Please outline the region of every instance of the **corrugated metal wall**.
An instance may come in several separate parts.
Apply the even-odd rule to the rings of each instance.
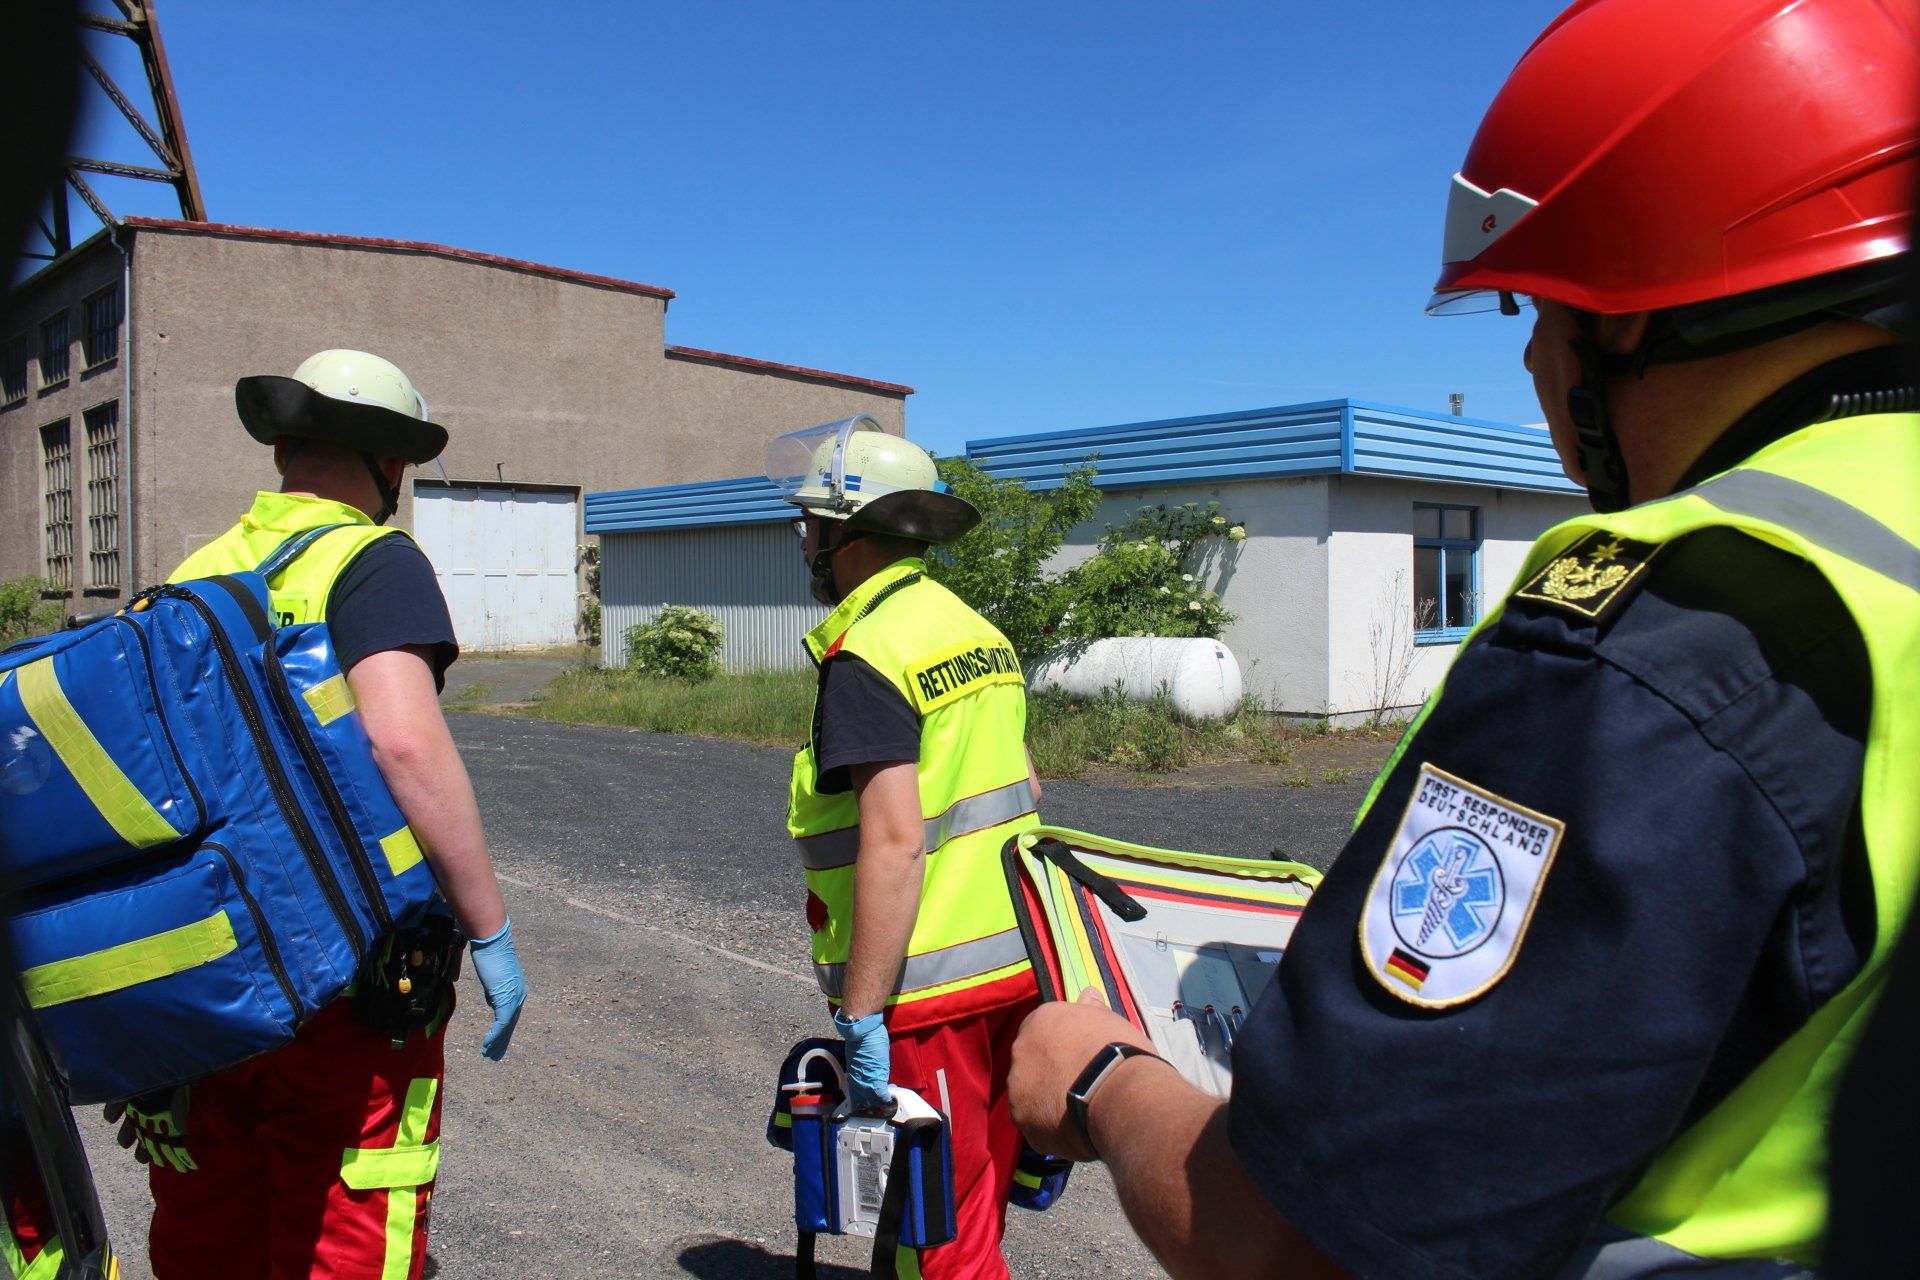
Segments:
[[[605,664],[615,666],[626,663],[622,638],[628,628],[652,619],[662,604],[692,605],[717,616],[726,630],[720,657],[729,671],[806,667],[801,638],[827,612],[809,596],[807,571],[788,523],[602,534],[601,581]]]

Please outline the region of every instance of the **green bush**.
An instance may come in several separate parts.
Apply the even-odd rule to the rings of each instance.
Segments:
[[[942,459],[939,469],[951,492],[973,504],[984,516],[980,525],[954,543],[931,550],[928,573],[995,624],[1026,663],[1040,661],[1058,642],[1060,624],[1069,604],[1059,576],[1045,573],[1045,566],[1074,527],[1092,516],[1101,501],[1093,483],[1095,468],[1091,462],[1069,472],[1060,486],[1046,493],[1030,491],[1020,479],[990,476],[967,458]]]
[[[692,607],[664,605],[653,620],[629,628],[624,638],[630,671],[646,676],[699,680],[708,679],[719,670],[717,653],[723,638],[722,624],[711,615]]]
[[[29,576],[0,583],[0,646],[9,645],[19,640],[47,633],[59,627],[63,614],[61,602],[42,599],[42,593],[51,589],[51,584],[42,578]]]
[[[1065,574],[1061,584],[1068,601],[1059,630],[1063,636],[1087,639],[1133,636],[1217,638],[1235,617],[1203,583],[1206,562],[1220,545],[1245,539],[1245,526],[1231,522],[1214,502],[1142,507],[1121,526],[1109,525],[1095,555]]]

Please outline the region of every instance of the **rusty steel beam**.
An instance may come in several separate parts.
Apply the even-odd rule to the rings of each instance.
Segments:
[[[92,55],[83,49],[81,55],[83,66],[122,114],[159,158],[170,166],[176,165],[176,158],[160,135],[113,81],[110,75]]]
[[[67,175],[68,182],[99,219],[104,226],[111,227],[117,223],[115,218],[94,190],[78,172],[70,169]],[[61,216],[58,211],[64,207],[64,201],[56,201],[56,217]]]
[[[133,23],[122,19],[110,18],[99,14],[83,12],[77,16],[78,24],[84,27],[122,36],[136,36],[139,28]]]
[[[173,165],[181,174],[175,185],[180,198],[183,216],[190,221],[206,221],[206,212],[190,150],[158,23],[154,18],[152,0],[142,0],[140,22],[145,27],[146,39],[141,45],[144,63],[153,97],[159,110],[161,131],[170,150]],[[133,0],[120,0],[122,9],[132,17]]]
[[[120,162],[82,157],[69,157],[68,164],[71,169],[93,172],[119,177],[162,182],[172,184],[179,179],[177,170],[163,169]]]

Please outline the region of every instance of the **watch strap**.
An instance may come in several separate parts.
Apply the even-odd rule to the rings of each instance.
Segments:
[[[1067,1112],[1087,1149],[1094,1152],[1096,1159],[1100,1158],[1091,1136],[1088,1120],[1088,1108],[1093,1095],[1114,1069],[1129,1058],[1140,1056],[1159,1058],[1155,1054],[1136,1045],[1124,1042],[1112,1042],[1099,1049],[1067,1091],[1066,1104]]]

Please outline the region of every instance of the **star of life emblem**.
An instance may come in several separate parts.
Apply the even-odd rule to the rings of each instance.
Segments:
[[[1512,803],[1428,764],[1423,765],[1397,831],[1371,887],[1360,924],[1360,942],[1369,969],[1387,990],[1410,1003],[1436,1009],[1462,1003],[1482,995],[1503,977],[1513,963],[1564,830],[1563,822]]]

